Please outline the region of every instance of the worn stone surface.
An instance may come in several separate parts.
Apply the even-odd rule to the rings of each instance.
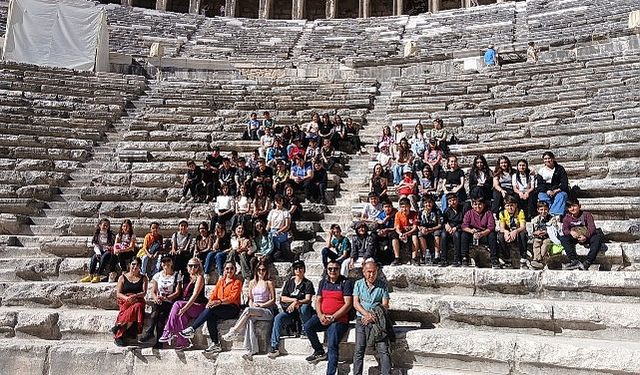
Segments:
[[[60,333],[57,325],[58,321],[58,313],[49,310],[39,311],[35,309],[31,311],[25,310],[19,311],[17,315],[17,323],[15,327],[16,335],[18,337],[24,337],[33,336],[44,339],[50,339],[54,340],[60,338]]]

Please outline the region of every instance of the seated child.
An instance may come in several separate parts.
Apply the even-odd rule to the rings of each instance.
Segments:
[[[595,260],[597,253],[601,250],[603,238],[601,232],[596,228],[592,214],[586,211],[581,210],[580,202],[576,199],[567,201],[567,207],[568,213],[564,218],[562,222],[562,234],[560,241],[570,262],[565,264],[563,268],[569,270],[577,269],[584,270],[588,270],[590,266]],[[577,258],[577,254],[574,246],[578,243],[590,249],[585,260],[582,264]]]
[[[498,258],[498,248],[495,230],[495,221],[492,212],[488,209],[483,197],[478,197],[472,200],[472,209],[465,213],[462,226],[463,233],[461,242],[462,262],[463,267],[469,266],[469,250],[472,241],[477,244],[483,244],[489,246],[492,268],[497,269],[501,268]]]
[[[387,244],[387,252],[376,257],[381,260],[382,264],[401,265],[400,252],[400,245],[399,238],[394,228],[395,226],[395,216],[397,212],[390,201],[385,201],[383,204],[383,210],[377,217],[377,222],[378,226],[377,231],[377,235],[380,241],[384,240]],[[389,249],[392,249],[393,257],[392,262],[389,258]]]
[[[441,260],[440,267],[446,267],[448,264],[448,258],[447,254],[448,250],[448,243],[453,242],[454,249],[453,262],[452,267],[461,267],[461,252],[462,227],[464,215],[463,205],[459,203],[456,193],[451,193],[446,196],[448,207],[444,212],[442,218],[443,227],[441,233]]]
[[[537,204],[537,211],[539,215],[535,216],[532,220],[532,224],[533,230],[532,234],[533,238],[533,259],[531,263],[532,268],[537,269],[543,269],[546,262],[551,248],[554,243],[559,244],[558,233],[558,227],[559,225],[558,216],[550,215],[548,202],[540,201]]]
[[[325,269],[330,259],[331,260],[337,262],[341,265],[341,274],[346,277],[348,276],[348,266],[349,262],[344,260],[350,259],[351,245],[349,238],[343,235],[341,228],[338,224],[332,224],[330,229],[331,233],[327,240],[326,247],[321,251],[323,265]]]
[[[504,201],[504,209],[499,214],[499,228],[498,239],[502,252],[507,260],[511,259],[511,244],[517,244],[520,256],[520,269],[528,269],[527,258],[527,236],[525,214],[523,210],[518,207],[518,200],[513,196],[507,195]]]
[[[400,209],[399,210],[395,217],[395,230],[398,235],[400,241],[406,243],[411,241],[411,245],[412,255],[411,264],[415,265],[419,265],[421,256],[420,245],[418,238],[418,224],[419,220],[417,212],[411,210],[411,205],[409,199],[403,197],[399,202]]]
[[[403,175],[402,179],[398,185],[397,188],[400,199],[404,198],[408,198],[411,204],[411,208],[417,211],[417,203],[418,199],[417,198],[416,191],[417,183],[413,177],[413,172],[410,166],[405,166],[403,169]]]
[[[425,265],[435,265],[440,263],[440,234],[442,226],[441,221],[441,213],[431,196],[424,196],[423,210],[420,213],[420,220],[418,230],[422,250],[425,252]]]

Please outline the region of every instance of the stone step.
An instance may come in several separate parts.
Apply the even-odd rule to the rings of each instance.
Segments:
[[[513,298],[527,298],[540,297],[590,301],[633,302],[640,300],[640,273],[620,271],[613,272],[548,270],[537,271],[531,270],[498,270],[478,268],[452,268],[405,266],[384,266],[383,273],[395,291],[420,292],[424,293],[484,296],[509,295]]]
[[[440,328],[464,328],[470,326],[487,329],[491,327],[502,332],[610,339],[634,341],[640,327],[640,322],[637,317],[638,303],[620,303],[564,300],[540,298],[536,299],[516,299],[509,297],[490,296],[492,297],[443,295],[402,292],[392,292],[390,300],[390,311],[395,320],[415,320],[427,325],[434,323]]]
[[[631,374],[640,372],[640,344],[636,343],[557,336],[542,336],[522,334],[504,334],[497,335],[491,331],[448,329],[419,330],[407,332],[406,337],[409,352],[415,356],[414,364],[424,364],[432,367],[467,370],[503,374],[510,374],[514,365],[524,373],[556,374],[577,373],[608,373]]]

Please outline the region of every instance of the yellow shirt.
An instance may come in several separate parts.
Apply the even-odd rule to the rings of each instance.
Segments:
[[[516,213],[513,216],[513,222],[512,219],[512,215],[508,212],[506,210],[502,210],[499,214],[499,220],[500,228],[504,228],[515,229],[521,226],[525,221],[525,215],[523,209],[517,209]]]

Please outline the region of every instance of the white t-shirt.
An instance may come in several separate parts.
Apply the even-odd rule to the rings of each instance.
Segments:
[[[269,213],[268,216],[268,221],[271,222],[271,228],[277,229],[281,228],[283,224],[286,219],[290,218],[290,214],[289,211],[285,210],[272,209]]]
[[[550,169],[546,167],[542,167],[539,171],[539,173],[545,183],[551,183],[553,175],[555,171],[555,168],[551,169]]]
[[[382,204],[379,203],[377,206],[374,206],[370,203],[366,203],[363,208],[362,215],[366,216],[369,219],[374,219],[378,217],[378,216],[382,211]]]
[[[176,280],[175,273],[165,277],[164,272],[159,272],[154,275],[152,280],[156,282],[158,290],[158,294],[162,296],[167,297],[175,291],[176,285]]]
[[[235,199],[233,196],[229,195],[218,195],[220,196],[216,197],[215,208],[216,212],[225,211],[230,209],[234,207]]]

